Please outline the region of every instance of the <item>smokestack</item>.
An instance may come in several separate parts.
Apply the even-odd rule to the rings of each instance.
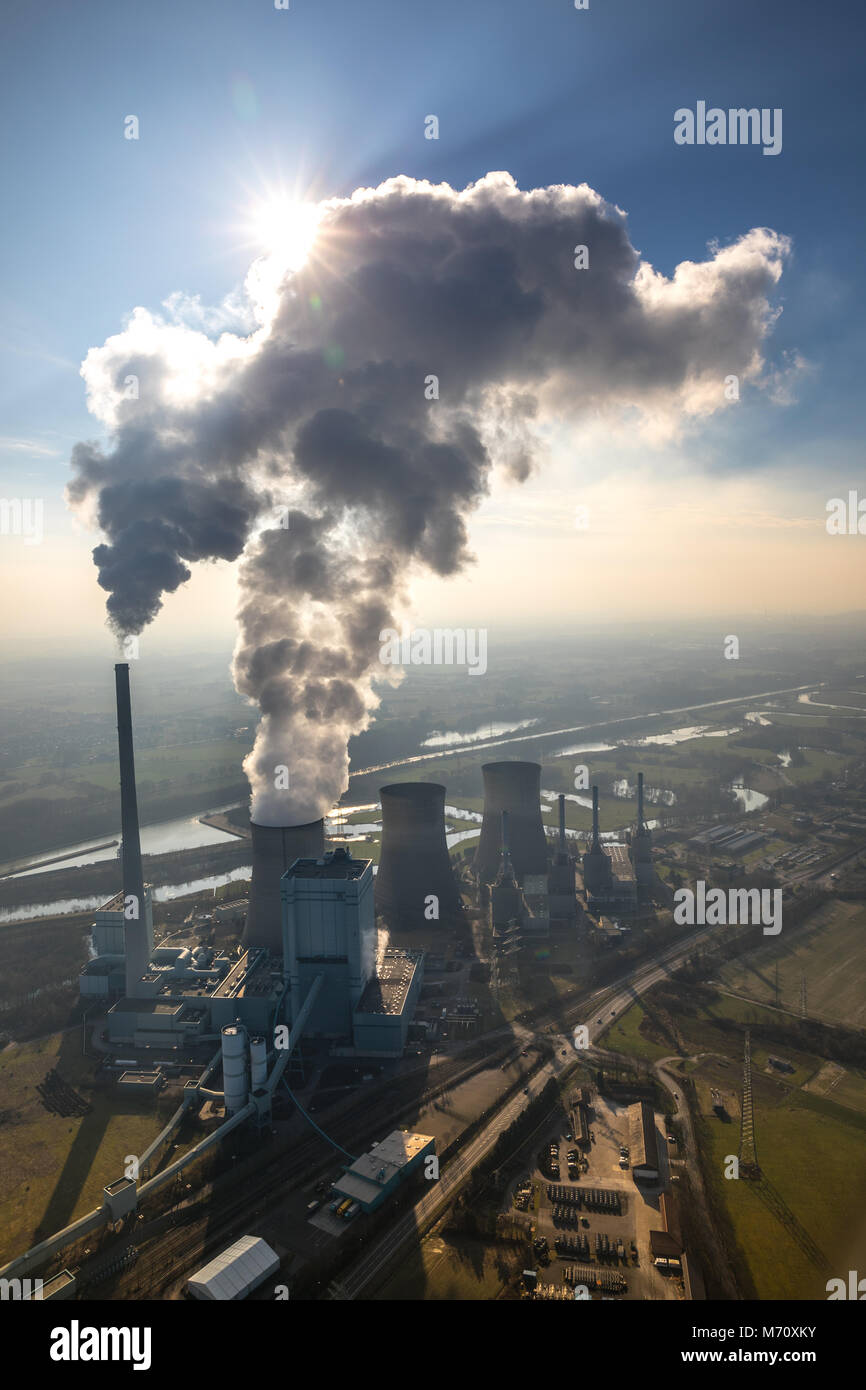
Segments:
[[[282,956],[282,910],[280,890],[280,878],[297,858],[321,858],[324,853],[324,820],[319,820],[295,826],[267,826],[251,821],[252,851],[252,872],[247,919],[243,939],[244,945],[266,948],[273,956]]]
[[[540,806],[541,766],[536,763],[515,761],[484,764],[482,768],[484,784],[484,811],[480,840],[475,859],[475,868],[480,880],[489,883],[495,880],[499,864],[501,818],[503,811],[508,813],[509,850],[516,878],[521,884],[526,874],[544,874],[547,870],[547,848]]]
[[[597,786],[592,786],[592,849],[598,849],[600,845],[599,832],[599,791]]]
[[[638,831],[642,830],[644,826],[643,787],[644,776],[643,772],[638,772]]]
[[[562,856],[566,854],[566,798],[564,794],[560,794],[558,798],[559,818],[559,852]]]
[[[408,928],[426,925],[425,902],[432,895],[438,899],[439,921],[452,919],[463,910],[448,851],[444,817],[445,787],[439,784],[423,783],[399,783],[381,787],[382,829],[380,860],[375,880],[375,908],[391,926]]]
[[[122,874],[124,903],[125,983],[126,997],[137,998],[138,983],[148,968],[148,949],[135,775],[128,663],[117,663],[115,667],[116,700],[121,796],[122,840]]]

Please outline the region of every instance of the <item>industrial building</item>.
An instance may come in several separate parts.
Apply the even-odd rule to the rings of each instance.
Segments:
[[[657,1133],[653,1108],[648,1101],[642,1100],[629,1107],[630,1147],[633,1178],[637,1181],[657,1182],[660,1174]]]
[[[638,902],[638,889],[636,873],[629,848],[620,844],[602,846],[599,830],[599,803],[598,786],[592,786],[593,811],[592,836],[589,849],[583,856],[584,885],[588,907],[594,912],[610,910],[626,913],[635,912]]]
[[[189,1279],[187,1287],[192,1296],[205,1301],[233,1301],[243,1299],[279,1270],[281,1261],[279,1257],[263,1239],[244,1235]]]
[[[463,906],[448,853],[444,813],[445,789],[441,784],[406,782],[381,787],[382,830],[379,866],[375,881],[375,910],[389,926],[405,929],[421,926],[430,921],[452,922],[462,915]]]
[[[358,1203],[364,1212],[374,1211],[405,1182],[422,1167],[427,1156],[435,1153],[435,1139],[430,1136],[399,1131],[393,1132],[384,1140],[354,1162],[335,1183],[335,1192]]]
[[[308,1034],[348,1041],[352,1033],[352,1014],[375,970],[377,941],[373,895],[372,861],[353,859],[347,849],[336,849],[316,858],[298,858],[282,878],[283,930],[283,962],[288,979],[291,1014],[295,1018],[315,976],[323,976],[323,984],[307,1027]]]
[[[547,844],[541,813],[541,765],[531,762],[505,761],[483,765],[484,805],[481,833],[474,863],[479,882],[491,884],[497,876],[500,865],[500,852],[503,812],[508,814],[508,833],[510,854],[517,882],[522,885],[526,874],[542,875],[547,873]]]
[[[124,994],[126,978],[126,939],[123,892],[118,892],[95,912],[91,933],[91,948],[93,955],[83,966],[79,975],[79,993],[89,999],[96,998],[108,1000]],[[151,959],[153,950],[152,888],[144,883],[144,926],[146,953]]]
[[[385,952],[377,972],[368,982],[353,1015],[354,1051],[358,1054],[371,1054],[394,1057],[402,1056],[407,1041],[408,1031],[422,987],[424,975],[423,953],[393,949]]]

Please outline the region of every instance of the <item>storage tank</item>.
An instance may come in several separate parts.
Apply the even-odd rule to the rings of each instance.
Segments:
[[[250,1079],[251,1089],[255,1090],[263,1086],[267,1079],[267,1060],[268,1048],[266,1039],[260,1036],[250,1038]]]
[[[445,788],[439,784],[406,782],[381,787],[382,831],[379,868],[375,880],[375,909],[390,925],[406,928],[423,926],[429,921],[453,920],[463,909],[448,851],[444,818]],[[438,919],[425,917],[425,904],[432,895],[438,899]]]
[[[246,1030],[240,1022],[224,1026],[221,1030],[221,1041],[224,1097],[226,1114],[231,1116],[247,1104],[249,1088],[247,1077],[247,1041]]]
[[[483,765],[484,809],[480,839],[474,863],[479,879],[485,883],[492,883],[496,878],[500,862],[502,815],[507,812],[509,848],[515,875],[521,886],[526,874],[541,875],[547,872],[547,848],[540,804],[541,765],[532,762],[506,761]]]
[[[280,882],[282,875],[296,859],[305,857],[318,858],[324,854],[324,820],[293,826],[266,826],[251,822],[252,849],[252,872],[248,910],[243,940],[245,946],[265,947],[273,956],[282,956],[282,932]]]

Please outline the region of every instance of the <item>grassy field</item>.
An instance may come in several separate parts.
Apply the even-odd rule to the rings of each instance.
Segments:
[[[787,1093],[780,1101],[770,1084],[757,1079],[754,1088],[758,1155],[764,1177],[760,1184],[724,1178],[726,1157],[737,1152],[739,1113],[734,1114],[730,1125],[721,1124],[712,1112],[708,1086],[697,1083],[702,1112],[698,1129],[712,1193],[726,1212],[757,1298],[766,1299],[824,1299],[826,1279],[840,1270],[849,1256],[852,1217],[863,1210],[866,1199],[866,1172],[862,1160],[865,1136],[863,1116],[842,1112],[835,1114],[801,1104],[802,1092]]]
[[[851,1026],[866,1027],[866,953],[862,947],[866,936],[866,904],[836,901],[824,906],[802,926],[769,941],[748,954],[726,963],[719,976],[727,988],[766,1002],[774,1000],[776,968],[778,964],[780,1005],[796,1012],[799,1008],[802,975],[806,977],[808,1011],[818,1016]]]
[[[511,1276],[522,1263],[516,1247],[487,1245],[477,1241],[439,1236],[431,1236],[405,1258],[396,1272],[376,1295],[376,1301],[425,1300],[435,1301],[452,1300],[488,1301],[497,1298],[504,1290]]]
[[[136,771],[139,788],[151,783],[162,791],[190,783],[201,784],[204,797],[208,785],[222,787],[235,775],[242,777],[241,764],[248,746],[237,739],[221,739],[187,745],[136,750]],[[59,768],[48,759],[31,759],[17,766],[0,784],[0,806],[27,797],[49,795],[75,796],[84,787],[114,794],[117,788],[117,765],[114,756]]]
[[[611,1050],[653,1061],[672,1054],[676,1050],[672,1041],[663,1042],[655,1041],[640,1031],[648,1024],[648,1015],[641,1003],[635,1003],[606,1030],[599,1041],[599,1045]]]
[[[118,1098],[115,1092],[92,1088],[93,1062],[81,1055],[81,1029],[31,1043],[6,1047],[0,1057],[0,1263],[25,1250],[38,1238],[46,1236],[101,1204],[104,1184],[122,1175],[126,1155],[141,1154],[162,1126],[153,1102]],[[46,1110],[36,1089],[53,1067],[94,1109],[85,1116],[61,1117]]]
[[[685,1067],[695,1083],[698,1111],[696,1130],[713,1199],[726,1213],[753,1296],[763,1299],[806,1299],[824,1297],[826,1279],[849,1258],[852,1218],[866,1204],[866,1166],[862,1163],[866,1137],[866,1075],[782,1044],[765,1045],[753,1038],[752,1069],[758,1157],[764,1177],[760,1184],[724,1178],[727,1159],[738,1152],[741,1090],[742,1032],[731,1033],[718,1026],[723,1020],[752,1025],[779,1017],[773,1011],[743,1000],[722,996],[690,1015],[677,1014],[676,1022],[684,1047],[695,1056]],[[603,1045],[650,1060],[675,1050],[660,1037],[651,994],[643,1003],[633,1005],[604,1035]],[[713,1111],[713,1090],[723,1093],[727,1123]],[[769,1056],[782,1059],[794,1069],[784,1074],[769,1066]]]

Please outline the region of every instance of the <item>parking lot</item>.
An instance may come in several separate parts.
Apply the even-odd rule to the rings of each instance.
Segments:
[[[621,1150],[629,1146],[628,1107],[598,1096],[593,1090],[587,1109],[588,1146],[582,1145],[578,1105],[534,1147],[531,1170],[522,1177],[522,1197],[514,1193],[513,1209],[524,1210],[534,1223],[535,1257],[539,1284],[556,1285],[586,1283],[594,1297],[619,1297],[627,1299],[675,1299],[682,1296],[679,1279],[663,1275],[652,1264],[649,1247],[649,1231],[662,1228],[658,1196],[669,1180],[664,1127],[657,1116],[657,1124],[663,1183],[637,1186],[629,1168],[621,1165]]]

